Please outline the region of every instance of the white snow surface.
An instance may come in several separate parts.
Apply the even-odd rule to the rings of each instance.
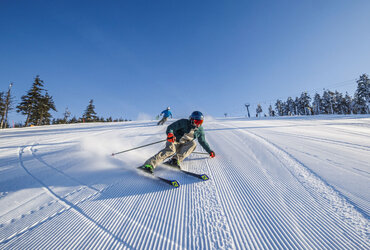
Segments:
[[[207,140],[217,157],[211,159],[206,155],[193,153],[182,163],[185,170],[207,174],[211,180],[203,181],[160,164],[156,170],[156,175],[180,181],[181,187],[175,188],[135,169],[148,158],[164,147],[164,142],[111,157],[112,153],[165,139],[166,126],[156,126],[156,121],[144,121],[63,125],[0,130],[0,249],[226,249],[370,249],[369,217],[370,213],[370,116],[321,116],[249,120],[245,118],[206,119],[204,125]],[[198,144],[196,152],[205,152]]]

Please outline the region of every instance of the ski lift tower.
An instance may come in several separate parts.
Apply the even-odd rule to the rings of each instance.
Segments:
[[[247,110],[248,114],[249,119],[250,118],[250,114],[249,109],[250,103],[246,103],[245,106]]]

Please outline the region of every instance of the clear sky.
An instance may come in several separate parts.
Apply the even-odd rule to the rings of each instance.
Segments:
[[[370,1],[345,0],[289,1],[144,1],[138,0],[100,1],[0,0],[0,91],[6,91],[10,82],[14,82],[12,92],[16,102],[29,90],[36,75],[40,75],[49,94],[53,96],[58,112],[51,114],[60,119],[67,106],[73,115],[80,117],[92,98],[99,116],[118,118],[136,119],[140,116],[154,117],[170,105],[175,118],[187,117],[193,110],[199,110],[208,115],[221,118],[225,112],[231,115],[245,115],[244,103],[249,102],[253,105],[260,103],[264,105],[273,104],[277,98],[295,97],[304,91],[322,93],[323,87],[353,94],[356,85],[355,80],[362,73],[370,74]],[[13,110],[9,115],[9,120],[24,121],[24,117]]]

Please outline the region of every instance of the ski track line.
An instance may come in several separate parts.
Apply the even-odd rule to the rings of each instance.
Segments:
[[[135,245],[136,245],[140,248],[145,248],[143,249],[151,248],[155,249],[156,248],[161,248],[165,249],[174,248],[181,248],[181,246],[176,243],[173,238],[169,229],[170,225],[172,225],[171,221],[173,217],[173,213],[174,209],[171,209],[169,214],[166,216],[163,215],[167,210],[158,209],[158,215],[147,216],[145,222],[142,223],[145,225],[155,225],[153,229],[148,232],[152,233],[147,241],[142,241],[142,237],[146,237],[146,233],[143,231],[141,237],[136,237]],[[175,190],[171,190],[167,192],[161,192],[160,196],[156,198],[161,202],[158,207],[155,206],[153,207],[160,208],[164,207],[164,204],[171,204],[170,200],[175,200],[170,196],[173,196]],[[147,198],[151,200],[156,199],[152,196],[157,196],[153,192],[153,195],[149,195]],[[161,222],[155,219],[158,218],[165,218],[165,220]],[[147,211],[151,211],[149,207],[148,210],[144,209],[143,208],[143,212]],[[155,233],[153,232],[161,232],[161,234]]]
[[[323,198],[328,201],[333,211],[341,218],[351,224],[368,244],[370,243],[368,236],[370,226],[367,218],[351,204],[347,202],[346,198],[344,197],[336,190],[323,181],[320,177],[315,174],[291,155],[276,145],[264,138],[252,132],[243,130],[244,133],[248,133],[257,138],[268,147],[271,151],[277,155],[282,156],[281,160],[296,177],[310,192],[315,191]]]
[[[141,197],[137,196],[133,196],[128,203],[128,207],[119,208],[114,208],[110,205],[112,213],[123,222],[117,223],[117,227],[120,227],[121,231],[117,234],[119,238],[129,243],[134,248],[143,248],[147,249],[164,248],[182,248],[173,237],[172,229],[174,226],[172,221],[177,217],[170,215],[165,216],[162,214],[166,212],[165,205],[171,204],[171,200],[177,201],[172,196],[178,191],[170,190],[169,193],[162,190],[163,185],[158,185],[157,192],[146,194]],[[158,211],[152,211],[150,207],[159,207]],[[160,217],[166,218],[165,221],[159,221],[155,218],[162,218]],[[108,217],[110,221],[115,220],[115,218]],[[129,194],[132,191],[127,190]],[[141,203],[143,206],[138,207]],[[150,210],[150,213],[145,213]],[[111,248],[112,244],[108,247]]]
[[[370,212],[369,211],[368,202],[366,201],[366,197],[360,196],[357,194],[352,193],[345,190],[343,190],[335,184],[331,185],[337,192],[343,196],[349,198],[346,198],[348,203],[353,204],[356,209],[364,215],[367,219]],[[369,179],[369,177],[370,173],[367,173],[367,172],[360,169],[356,169],[356,168],[349,169],[334,161],[326,159],[321,159],[315,155],[305,153],[300,150],[293,148],[288,149],[293,152],[297,152],[298,153],[307,155],[309,157],[313,158],[318,162],[323,162],[323,163],[333,167],[334,170],[339,169],[344,172],[347,173],[360,176],[361,178],[365,178]],[[363,172],[362,174],[357,172]],[[355,171],[351,170],[353,169],[357,171]],[[365,174],[366,176],[363,175]]]
[[[191,185],[191,194],[188,199],[192,199],[192,197],[200,197],[197,199],[193,199],[191,212],[194,214],[191,218],[195,218],[195,223],[191,222],[190,224],[195,226],[194,233],[194,244],[191,248],[231,249],[235,249],[235,244],[231,234],[229,222],[219,197],[215,182],[213,179],[213,175],[208,162],[206,158],[205,163],[191,164],[187,161],[184,161],[183,168],[192,171],[200,172],[209,174],[210,178],[207,183],[199,182]],[[189,157],[191,160],[194,156]],[[188,168],[190,164],[191,169]]]
[[[311,136],[301,135],[294,134],[283,132],[277,132],[273,131],[274,134],[278,134],[280,135],[293,137],[305,139],[315,141],[322,142],[339,145],[353,149],[354,148],[370,152],[370,147],[357,144],[343,142],[329,139],[319,138]]]
[[[232,221],[231,218],[238,218],[237,221],[242,221],[243,219],[239,217],[235,214],[230,213],[230,208],[227,206],[222,202],[219,203],[223,206],[224,213],[229,212],[226,214],[232,215],[230,219],[228,215],[227,217],[228,223],[229,225],[235,223],[235,221]],[[221,181],[220,180],[222,179],[218,179],[217,183],[220,184],[214,187],[218,190],[217,191],[219,201],[221,201],[221,197],[223,197],[223,193],[220,189],[219,186],[225,186],[226,182],[226,178]],[[206,161],[207,167],[209,170],[209,172],[213,172],[214,173],[212,177],[215,181],[217,180],[216,173],[216,169],[218,168],[213,167],[213,171],[210,171],[210,165],[207,159]],[[231,235],[235,234],[238,238],[243,238],[239,233],[239,231],[234,232],[233,227],[230,227],[230,231]],[[233,244],[235,249],[240,249],[243,247],[238,243],[240,242],[234,240]],[[251,241],[250,237],[249,239],[244,238],[242,242],[246,243]],[[234,197],[234,193],[230,193],[230,195],[227,199],[231,199]],[[236,200],[233,200],[236,202],[233,204],[237,204]]]
[[[351,131],[351,130],[339,127],[338,127],[334,125],[333,128],[335,130],[339,132],[345,133],[349,135],[364,136],[364,134],[359,133]],[[361,127],[365,127],[370,128],[370,126],[359,126]],[[370,135],[370,134],[368,135],[369,137]]]
[[[24,151],[24,148],[21,148],[19,152],[19,157],[21,166],[26,172],[28,174],[35,179],[38,183],[42,185],[42,187],[46,192],[48,194],[53,198],[55,199],[56,197],[54,194],[48,187],[44,186],[42,182],[31,174],[25,167],[22,160],[22,156]],[[37,224],[44,222],[50,218],[51,217],[48,217],[41,221],[37,222],[36,223],[32,225],[27,227],[19,232],[16,233],[1,241],[0,240],[0,244],[6,242],[10,240],[16,236],[22,234],[26,231],[30,229],[30,228],[34,228]],[[52,215],[52,217],[70,208],[71,207],[62,200],[58,200],[58,199],[53,202],[49,202],[48,205],[48,206],[55,202],[59,202],[64,208],[56,213]],[[31,211],[30,214],[32,214],[36,211]],[[45,206],[41,206],[39,210],[44,207]],[[21,218],[22,218],[26,215],[22,215]]]
[[[261,207],[257,207],[255,203],[250,201],[261,201],[255,196],[249,199],[242,196],[243,193],[248,193],[253,194],[252,190],[240,192],[235,192],[232,187],[232,184],[227,184],[224,173],[221,174],[217,174],[218,177],[221,177],[225,180],[219,179],[220,186],[227,187],[224,192],[218,192],[224,196],[226,200],[233,200],[230,204],[237,205],[237,207],[242,208],[244,205],[243,201],[247,202],[247,207],[254,208],[247,211],[240,209],[237,212],[233,207],[225,205],[225,209],[230,215],[230,219],[235,219],[232,224],[238,228],[238,230],[233,230],[239,240],[237,248],[244,248],[247,243],[249,247],[258,248],[287,248],[288,246],[294,248],[299,245],[294,238],[286,237],[291,239],[288,241],[279,238],[280,235],[276,235],[272,232],[279,231],[283,236],[285,232],[282,228],[278,229],[275,227],[284,226],[278,224],[273,216],[267,216],[260,213]],[[215,167],[216,171],[223,168],[222,166],[232,169],[228,162],[223,162],[219,167]],[[240,179],[240,173],[233,171],[234,177],[230,179],[236,180]],[[248,232],[246,235],[240,234],[240,232]],[[265,208],[265,212],[271,209]],[[222,204],[228,204],[227,202]],[[250,215],[247,214],[249,211]],[[261,235],[263,240],[261,240]]]
[[[140,204],[145,204],[141,208],[137,203],[137,210],[131,210],[131,216],[141,224],[144,225],[148,225],[149,232],[161,232],[157,234],[148,234],[143,230],[138,232],[134,225],[130,224],[127,225],[126,230],[122,232],[122,235],[126,241],[131,243],[134,247],[143,248],[143,244],[144,245],[156,244],[152,242],[155,240],[163,240],[171,242],[171,240],[164,236],[161,231],[156,228],[160,225],[155,220],[159,211],[152,211],[151,207],[164,207],[165,199],[163,199],[164,192],[160,192],[159,194],[157,193],[146,194],[141,197]],[[148,210],[150,214],[145,214]],[[153,199],[154,200],[158,201],[153,203]]]
[[[271,232],[277,231],[277,227],[285,227],[284,221],[277,222],[275,217],[268,213],[272,208],[269,203],[265,203],[264,199],[260,200],[259,197],[254,195],[254,191],[248,190],[249,191],[237,192],[235,194],[239,197],[235,199],[235,203],[230,204],[241,204],[238,206],[244,206],[239,201],[247,200],[248,206],[254,207],[254,209],[249,211],[252,213],[253,225],[258,227],[257,228],[258,233],[252,233],[249,239],[253,239],[255,247],[262,247],[263,244],[265,249],[267,247],[266,242],[259,241],[257,245],[256,240],[258,241],[258,235],[260,234],[264,235],[264,239],[270,239],[266,241],[273,245],[269,247],[277,247],[276,243],[282,248],[281,244],[285,245],[288,244],[298,244],[294,243],[295,238],[289,240],[293,242],[285,241],[284,238],[279,239],[279,235],[275,235]],[[235,180],[240,179],[240,175],[244,175],[244,172],[239,172],[235,170],[230,174],[233,174]],[[250,203],[250,200],[257,201],[264,207],[263,211],[265,211],[269,214],[265,214],[260,213],[262,207],[255,207],[259,204]],[[222,169],[222,166],[227,166],[228,171],[233,169],[230,161],[225,163],[221,164],[220,168],[215,169]],[[254,196],[253,199],[246,199],[242,196],[240,196],[240,193],[246,193]],[[270,221],[263,227],[267,227],[263,230],[259,225],[258,221]],[[228,191],[224,192],[227,196],[234,193],[232,186],[229,185]],[[283,236],[286,232],[280,228],[279,231]],[[235,232],[242,231],[240,232],[247,231],[244,229],[240,229]],[[243,155],[245,149],[239,150]],[[239,216],[235,212],[232,217]],[[220,177],[226,174],[220,174]],[[247,174],[246,176],[247,180],[249,177]],[[239,187],[245,190],[245,187]],[[248,215],[246,215],[240,217],[243,218]],[[268,190],[264,192],[268,193]],[[232,212],[232,209],[228,209]],[[269,234],[265,234],[266,231]],[[240,242],[245,242],[245,240]],[[262,188],[264,185],[261,185]],[[253,180],[249,180],[253,182]],[[271,227],[271,229],[268,228]]]
[[[295,148],[290,148],[291,151],[294,151],[298,153],[306,155],[310,157],[315,158],[316,161],[322,161],[329,165],[333,166],[335,168],[339,168],[342,170],[351,174],[355,174],[362,177],[366,177],[362,174],[370,175],[370,173],[362,170],[361,169],[353,168],[349,169],[345,167],[341,166],[341,164],[332,160],[326,159],[327,160],[321,159],[316,155],[307,153],[301,150],[299,150]],[[282,133],[278,133],[282,135],[287,135],[291,137],[303,138],[303,137],[292,135],[294,134]],[[306,147],[310,147],[314,149],[316,149],[316,147],[312,145],[308,146],[306,144]],[[357,170],[355,171],[351,170],[353,169]],[[365,210],[367,209],[362,209],[362,208],[360,209]],[[365,163],[364,161],[365,165],[367,162]],[[360,149],[362,148],[357,148]],[[362,173],[357,173],[360,172]]]
[[[280,179],[272,179],[263,168],[262,171],[269,183],[263,184],[253,183],[253,186],[258,187],[257,191],[254,189],[248,189],[247,193],[250,193],[252,201],[256,202],[256,206],[252,203],[255,211],[264,211],[255,223],[259,223],[258,220],[268,220],[269,222],[264,224],[270,223],[273,231],[279,231],[277,236],[279,241],[284,241],[288,240],[287,244],[293,244],[288,241],[306,242],[305,238],[301,239],[299,238],[305,236],[301,233],[292,231],[288,224],[285,228],[285,225],[288,221],[291,225],[300,228],[306,228],[306,233],[312,231],[312,228],[320,228],[320,224],[312,225],[309,228],[304,225],[299,226],[293,218],[300,218],[301,221],[305,221],[308,225],[313,224],[309,221],[305,218],[310,218],[314,217],[320,221],[320,218],[316,218],[318,214],[308,214],[301,210],[299,214],[294,214],[285,206],[286,211],[284,211],[285,215],[281,213],[281,208],[277,208],[282,204],[285,204],[281,197],[268,196],[268,200],[259,196],[272,192],[287,193],[287,191],[279,185]],[[330,239],[326,239],[326,247],[330,246],[334,248],[333,243]],[[313,239],[318,239],[322,238],[322,235],[318,234]],[[307,247],[312,245],[317,240],[311,240],[311,244],[306,246]],[[268,185],[272,183],[271,190],[267,189]],[[291,196],[292,199],[299,199],[299,197]],[[299,217],[302,213],[306,216],[301,218]],[[250,178],[250,182],[254,182],[254,180]],[[289,189],[290,190],[294,189],[294,186]],[[311,237],[306,235],[307,239]],[[266,188],[260,188],[266,186]],[[289,214],[289,217],[285,216]],[[267,230],[269,234],[271,232]],[[332,236],[333,239],[336,236]]]
[[[309,239],[311,238],[310,243],[309,245],[306,245],[306,247],[312,247],[312,245],[318,244],[319,245],[315,247],[323,248],[324,246],[325,248],[329,246],[339,248],[337,247],[342,247],[348,244],[346,241],[346,239],[340,240],[342,239],[338,239],[339,243],[338,245],[337,239],[334,243],[332,240],[328,239],[322,238],[324,234],[328,234],[328,232],[324,233],[320,233],[322,234],[322,236],[316,234],[315,230],[312,231],[314,232],[309,232],[313,230],[307,230],[302,232],[304,233],[302,234],[307,234],[308,232],[314,235],[314,239],[318,238],[318,236],[322,240],[326,241],[326,245],[321,245],[321,243],[319,242],[317,243],[316,240],[311,240],[313,239],[308,235],[306,235],[307,239]],[[311,225],[315,228],[320,228],[323,226],[325,222],[323,221],[318,224],[315,222],[317,219],[313,221],[311,222],[310,220],[308,225],[313,223],[312,222],[317,225]],[[264,207],[266,207],[262,210],[268,211],[272,210],[270,211],[277,210],[272,207],[270,207],[270,202],[266,203],[268,204],[264,204]],[[305,217],[302,217],[300,213],[295,215],[294,214],[294,218],[301,217],[300,220],[305,220]],[[283,220],[279,222],[277,222],[285,226],[285,222],[286,220],[283,215]],[[240,172],[236,174],[235,178],[231,178],[236,180],[238,177],[237,175],[243,174],[243,172]],[[261,210],[261,208],[256,207],[256,208],[252,210],[252,212]],[[258,201],[259,197],[258,195],[251,200]],[[251,193],[251,194],[255,193],[255,190],[251,190],[246,193]],[[234,192],[230,191],[229,191],[227,195],[229,196],[226,197],[230,198],[230,195],[228,194],[232,194]],[[332,234],[331,238],[334,239],[339,236],[333,235]],[[215,171],[216,170],[222,169],[222,166],[218,167],[220,168],[215,167]],[[293,235],[296,233],[294,231],[291,237],[293,238],[289,239],[294,241]],[[235,230],[238,231],[244,232],[247,230],[238,229],[240,230]],[[257,221],[254,222],[253,225],[259,224],[258,222],[258,218]],[[240,197],[239,200],[245,200],[245,198],[244,197]],[[284,235],[284,231],[281,231],[281,229],[278,230],[280,230],[282,235]],[[232,167],[227,167],[228,170],[233,169]],[[235,213],[234,215],[230,217],[232,218],[236,217]],[[299,227],[305,228],[305,224]],[[257,187],[260,187],[264,185],[259,184],[261,185],[257,185]],[[225,176],[225,174],[220,174],[219,176]],[[274,221],[276,216],[271,216],[274,218],[272,218]],[[274,200],[274,197],[270,197],[270,199]],[[264,202],[264,200],[262,200],[261,204],[265,203]],[[356,245],[356,243],[354,241],[352,244]],[[234,204],[238,204],[238,202],[234,202],[236,203],[231,203]],[[239,193],[241,192],[237,192],[237,195],[241,194]],[[215,173],[215,176],[218,176],[217,173]],[[288,221],[290,220],[289,216],[288,218],[287,217]],[[228,166],[226,164],[222,164],[220,165],[225,165]],[[309,217],[305,216],[308,218],[310,218],[313,216]],[[283,241],[285,240],[283,239],[279,239]],[[303,242],[305,242],[304,238],[303,240],[302,238]],[[293,244],[288,242],[287,244]],[[256,217],[259,218],[264,218],[262,217]],[[311,213],[311,211],[307,211],[310,213]],[[279,225],[277,225],[274,227],[278,226],[279,228]],[[259,247],[257,246],[259,248],[262,246],[260,245]],[[295,248],[294,246],[290,246],[290,247],[294,247]],[[240,193],[244,193],[246,192],[242,192]],[[227,210],[228,210],[227,206],[226,209]],[[242,149],[241,152],[243,152]],[[288,210],[287,210],[288,212],[290,211]],[[237,222],[236,225],[238,225]],[[303,245],[299,246],[302,247],[302,246]],[[282,192],[284,191],[283,189]],[[249,200],[248,198],[247,201]],[[277,236],[280,237],[282,236]]]
[[[54,200],[50,202],[49,202],[45,205],[41,205],[38,210],[33,210],[29,213],[25,214],[23,214],[19,217],[23,218],[28,215],[36,212],[43,209],[48,206],[50,206],[57,202],[58,202],[58,200]],[[81,191],[82,190],[87,188],[87,186],[81,186],[83,187],[79,187],[79,188],[69,192],[69,193],[66,194],[61,198],[65,199],[70,196],[74,195],[76,193]],[[54,168],[50,166],[44,162],[40,161],[43,163],[48,167],[53,168],[51,169],[58,170]],[[26,202],[29,203],[33,201],[33,199],[28,201]],[[17,207],[23,206],[25,204],[21,204]],[[5,225],[3,224],[0,226],[2,227]],[[62,173],[59,169],[58,172]],[[55,198],[53,195],[50,197]],[[99,191],[95,189],[94,189],[94,190]],[[8,213],[11,212],[10,210]],[[39,197],[41,195],[40,193]],[[39,196],[35,197],[36,198]],[[92,189],[94,188],[90,188]],[[4,214],[3,216],[5,216]],[[45,191],[45,188],[44,189]]]
[[[248,246],[258,246],[262,247],[267,248],[267,245],[264,245],[264,240],[262,243],[260,240],[254,233],[254,231],[249,232],[248,227],[249,228],[253,228],[250,222],[247,218],[249,216],[240,216],[240,214],[235,212],[234,209],[229,206],[228,203],[223,202],[224,209],[227,213],[230,221],[229,224],[232,225],[231,230],[232,234],[236,237],[234,240],[237,248],[240,249],[246,246],[243,244],[252,243]],[[235,194],[231,187],[228,183],[226,179],[220,179],[224,175],[221,172],[221,166],[213,166],[214,172],[213,177],[218,184],[218,192],[222,198],[227,201],[234,201],[230,204],[238,205],[238,207],[241,207],[239,198],[234,200]],[[246,232],[246,235],[239,233],[241,232]],[[263,231],[260,236],[264,237]],[[235,230],[235,227],[239,228],[239,230]],[[226,165],[222,167],[229,167]],[[237,177],[234,181],[239,179]],[[228,196],[224,194],[229,193]],[[242,228],[238,226],[242,226]],[[223,189],[222,191],[221,186]],[[248,228],[246,226],[247,224]]]
[[[334,168],[340,169],[345,172],[352,174],[357,175],[363,178],[368,178],[369,180],[370,174],[370,173],[367,172],[360,169],[355,168],[351,167],[350,169],[343,166],[341,166],[341,164],[333,160],[327,159],[322,159],[320,158],[316,155],[310,154],[298,149],[294,148],[290,148],[290,150],[295,152],[298,153],[303,154],[309,157],[313,158],[317,161],[323,162],[328,165],[332,166]],[[315,146],[310,146],[304,145],[307,147],[315,148],[313,147]],[[363,176],[365,175],[363,174],[369,175],[369,176]],[[353,171],[353,169],[355,170],[357,171]],[[360,172],[362,173],[357,173]]]
[[[53,192],[50,188],[34,175],[24,166],[23,162],[22,157],[24,153],[24,149],[28,146],[20,148],[19,153],[19,158],[21,167],[25,170],[27,174],[28,174],[39,183],[44,190],[53,198],[59,203],[64,207],[59,211],[47,217],[15,233],[0,241],[0,244],[4,244],[10,242],[14,238],[19,236],[28,231],[29,231],[59,215],[60,215],[64,212],[71,210],[81,218],[87,223],[92,225],[99,229],[103,233],[110,237],[114,240],[118,239],[108,231],[103,228],[85,213],[81,210],[77,208],[78,205],[102,193],[107,189],[113,186],[118,182],[112,184],[99,191],[92,194],[86,197],[75,204],[72,203],[64,198],[76,192],[78,192],[85,188],[80,188],[76,190],[71,193],[69,193],[64,197],[59,196]],[[120,242],[124,245],[126,243]],[[97,189],[93,189],[94,191]]]
[[[88,188],[96,192],[101,192],[101,190],[99,190],[90,185],[86,184],[75,178],[56,168],[50,165],[43,160],[42,157],[39,156],[35,153],[34,146],[38,146],[36,145],[38,144],[31,146],[30,150],[32,154],[32,156],[44,165],[50,169],[54,170],[59,173],[66,177],[67,178],[77,183],[78,184],[83,186],[83,188]]]
[[[339,222],[341,224],[342,230],[347,230],[344,228],[347,228],[349,230],[353,230],[353,228],[348,228],[348,224],[346,223],[344,224],[342,218],[341,219]],[[340,238],[341,246],[348,244],[348,242],[346,241],[350,240],[354,242],[355,243],[352,239],[344,239]],[[340,231],[336,230],[336,226],[334,225],[332,225],[332,230],[337,231],[337,236],[335,235],[333,235],[333,237],[337,237],[342,234]],[[304,186],[307,190],[313,194],[314,194],[318,193],[318,191],[317,190],[309,189],[308,190],[307,186]],[[276,152],[270,150],[270,152],[274,155],[276,155]],[[329,210],[332,210],[332,206],[330,206],[326,208]],[[316,199],[321,205],[323,203],[316,198]],[[354,235],[351,237],[357,238],[358,236],[359,235]],[[282,160],[283,165],[286,166],[287,166],[286,162],[283,162]],[[328,225],[328,221],[323,222],[321,223],[326,223],[326,225]],[[277,157],[277,159],[281,160],[281,157]],[[324,182],[323,182],[320,184],[324,183],[325,185],[329,185]],[[335,212],[334,210],[334,214],[338,214]],[[327,203],[325,202],[324,207]],[[320,192],[319,190],[319,195],[320,194],[321,194]],[[341,194],[338,191],[339,195]],[[331,230],[330,235],[332,232]],[[359,239],[363,239],[363,236],[362,238]],[[315,197],[315,196],[316,195],[312,196]],[[301,180],[300,181],[301,183]],[[321,191],[322,193],[322,190]],[[357,228],[356,229],[357,231]]]

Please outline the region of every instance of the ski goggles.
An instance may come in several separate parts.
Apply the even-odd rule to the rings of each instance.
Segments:
[[[198,127],[202,125],[203,121],[204,120],[198,120],[194,119],[193,121],[196,126]]]

